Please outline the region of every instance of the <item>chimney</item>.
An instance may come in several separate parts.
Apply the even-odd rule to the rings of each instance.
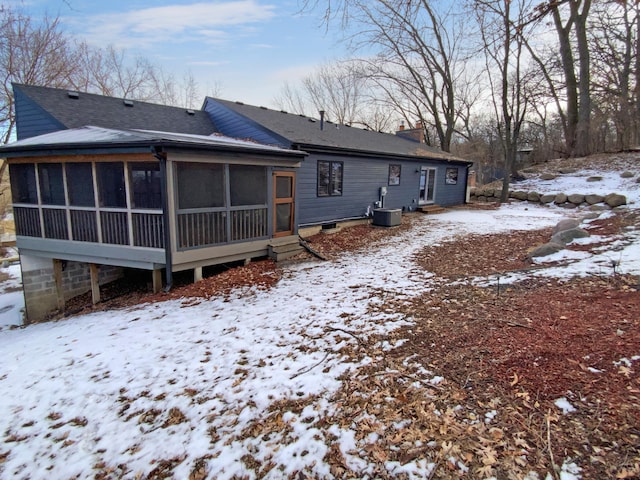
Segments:
[[[324,126],[324,120],[325,112],[324,110],[320,110],[319,112],[320,116],[320,129],[323,130]]]
[[[402,120],[399,127],[399,131],[403,131],[405,128],[404,120],[403,122]]]

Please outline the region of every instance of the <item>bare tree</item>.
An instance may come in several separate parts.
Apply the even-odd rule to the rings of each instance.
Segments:
[[[393,112],[384,102],[379,101],[378,95],[372,91],[362,67],[363,63],[357,60],[328,63],[322,65],[313,73],[304,78],[298,88],[286,83],[275,101],[280,107],[288,111],[313,116],[317,116],[319,111],[324,111],[327,118],[337,123],[351,125],[358,125],[375,131],[384,131],[390,129]]]
[[[519,139],[526,116],[528,103],[524,86],[526,82],[523,57],[524,47],[523,37],[526,33],[521,27],[530,7],[528,0],[475,0],[474,7],[479,24],[482,41],[482,47],[487,63],[487,74],[491,87],[491,96],[497,121],[496,125],[504,156],[504,171],[502,189],[500,198],[502,202],[507,201],[511,174],[514,172]]]
[[[548,0],[535,7],[535,11],[522,24],[523,28],[532,22],[536,23],[550,16],[558,39],[559,63],[562,69],[562,81],[559,85],[547,66],[546,59],[528,44],[528,49],[533,58],[538,64],[549,84],[549,90],[555,101],[563,126],[565,141],[565,154],[569,156],[584,156],[590,152],[591,98],[590,65],[590,52],[587,34],[587,22],[591,6],[591,0]]]
[[[40,22],[36,23],[27,15],[5,8],[0,8],[0,73],[2,77],[2,89],[0,101],[0,123],[2,131],[1,143],[6,143],[12,136],[15,126],[13,102],[12,82],[40,85],[64,88],[70,86],[72,75],[76,68],[75,58],[70,54],[70,42],[60,29],[59,19],[46,17]]]
[[[638,94],[638,22],[640,22],[640,3],[618,2],[608,2],[601,4],[596,4],[592,16],[589,32],[592,60],[592,84],[595,107],[603,116],[603,127],[613,122],[615,141],[614,148],[624,150],[640,142],[640,115],[636,115],[639,101]],[[601,148],[606,149],[608,145],[605,137]]]
[[[323,3],[325,10],[324,17],[327,22],[339,18],[343,26],[350,25],[355,32],[350,38],[353,49],[375,46],[379,51],[378,55],[368,61],[368,76],[385,95],[385,100],[410,122],[420,120],[427,130],[432,127],[437,137],[429,140],[444,150],[449,151],[461,110],[456,107],[457,95],[457,84],[460,80],[464,69],[462,51],[465,29],[464,19],[456,8],[461,2],[442,3],[425,0],[408,1],[404,0],[336,0]],[[305,3],[308,8],[317,7],[317,3],[309,1]]]

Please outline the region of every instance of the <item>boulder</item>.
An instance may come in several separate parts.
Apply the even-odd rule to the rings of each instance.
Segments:
[[[540,175],[540,179],[543,180],[547,181],[549,180],[553,180],[557,178],[557,175],[556,175],[549,173],[542,173],[544,174]]]
[[[606,204],[613,208],[627,204],[626,196],[614,193],[613,193],[606,196],[605,196],[604,200]]]
[[[527,200],[528,194],[527,192],[521,191],[514,191],[513,194],[512,198],[514,198],[518,200]]]
[[[485,188],[483,191],[483,196],[489,197],[494,196],[494,189],[490,188]]]
[[[554,201],[556,197],[556,195],[554,194],[546,194],[540,196],[540,202],[544,204],[548,204]]]
[[[478,202],[485,202],[487,201],[487,197],[480,195],[482,196],[478,196],[477,199]]]
[[[596,182],[604,180],[602,176],[591,176],[586,179],[587,182]]]
[[[630,178],[634,177],[634,173],[629,171],[622,172],[620,176],[623,178]]]
[[[554,203],[559,204],[563,204],[563,203],[567,202],[567,195],[563,193],[558,193],[560,194],[557,194],[554,200]]]
[[[576,173],[577,169],[573,168],[561,168],[557,171],[562,174],[569,174]]]
[[[567,218],[569,219],[564,219],[559,222],[552,230],[552,234],[555,234],[559,232],[576,228],[580,225],[580,220],[572,218]]]
[[[636,183],[640,183],[640,176],[636,179]]]
[[[541,257],[550,255],[558,252],[562,250],[563,246],[559,244],[550,242],[539,246],[530,251],[528,255],[529,258]]]
[[[604,197],[600,195],[592,194],[588,195],[585,195],[585,200],[589,205],[593,205],[604,201]]]
[[[565,245],[571,242],[576,239],[589,237],[590,235],[585,229],[577,228],[573,228],[557,232],[551,238],[551,243],[555,243]]]
[[[530,202],[536,202],[536,203],[540,201],[540,194],[536,192],[529,192],[527,195],[527,200]]]
[[[578,205],[582,204],[585,200],[585,195],[579,194],[572,194],[568,195],[567,200],[571,203]]]
[[[589,210],[590,210],[594,212],[600,212],[609,208],[607,205],[601,204],[590,205]]]

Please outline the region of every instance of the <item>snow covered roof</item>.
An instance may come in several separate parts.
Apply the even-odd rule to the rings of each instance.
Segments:
[[[237,150],[257,152],[266,154],[290,155],[300,157],[306,153],[272,146],[266,146],[250,141],[236,139],[220,135],[200,135],[135,129],[127,130],[89,126],[83,127],[59,131],[28,138],[0,147],[0,155],[15,156],[26,153],[40,150],[63,149],[79,149],[109,147],[163,146],[215,150]]]

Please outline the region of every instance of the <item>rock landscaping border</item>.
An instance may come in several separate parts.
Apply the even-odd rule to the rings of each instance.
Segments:
[[[616,193],[611,193],[607,195],[574,193],[570,194],[561,193],[551,194],[543,194],[533,191],[525,191],[520,190],[509,192],[509,199],[517,201],[526,201],[537,204],[548,205],[552,204],[566,208],[576,208],[580,206],[600,206],[604,208],[616,208],[627,204],[627,200],[626,196]],[[500,201],[500,189],[487,187],[475,187],[470,189],[470,202],[493,203]]]

